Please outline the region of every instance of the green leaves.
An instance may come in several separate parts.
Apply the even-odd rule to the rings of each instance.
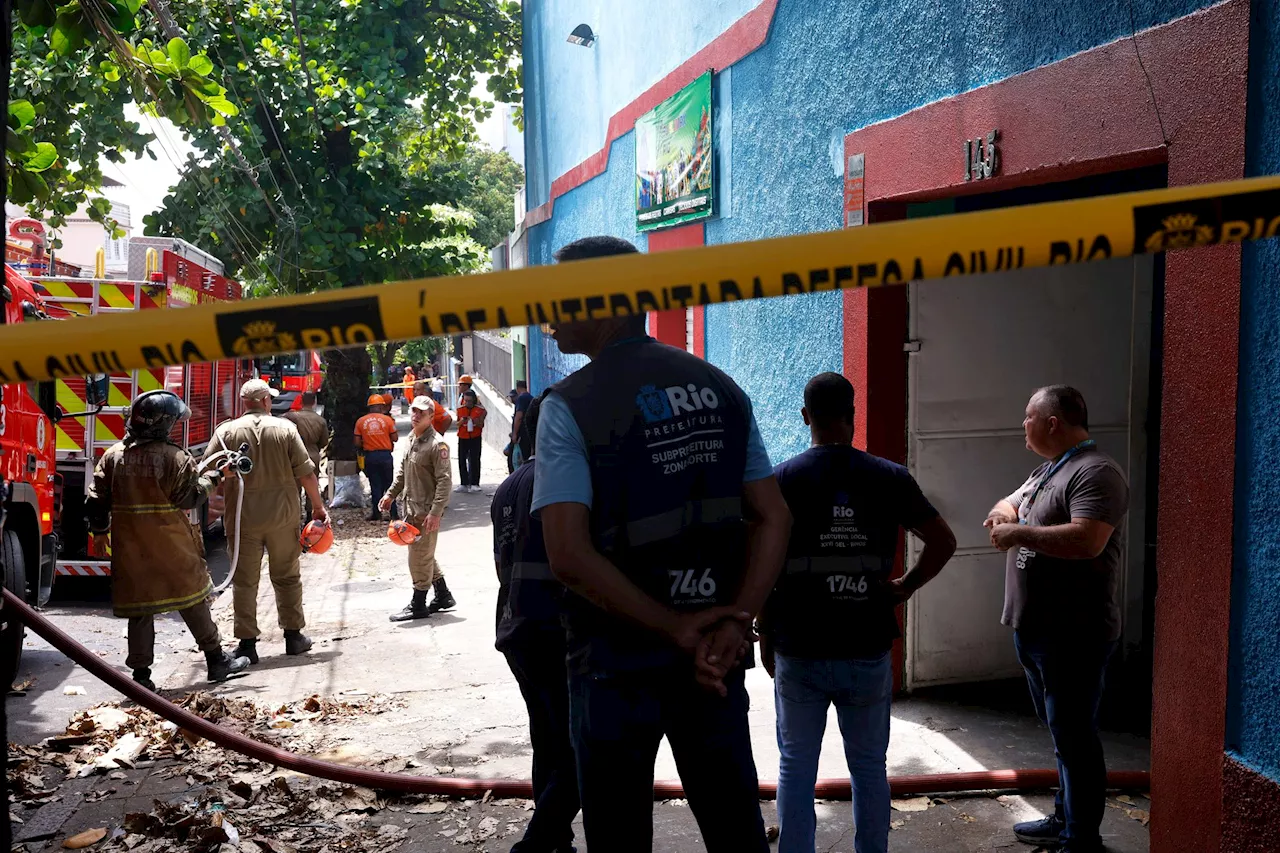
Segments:
[[[39,142],[35,144],[35,150],[26,152],[23,155],[25,167],[28,172],[38,173],[46,170],[53,166],[58,156],[56,147],[52,144],[47,142]]]
[[[25,100],[10,100],[8,104],[8,127],[16,131],[21,131],[32,123],[36,116],[36,110],[30,102]]]
[[[83,16],[77,11],[59,14],[50,33],[50,47],[60,56],[64,57],[83,48],[85,44],[83,25]]]
[[[174,67],[179,71],[187,68],[191,59],[191,52],[185,41],[180,38],[172,38],[168,44],[168,54]]]
[[[198,54],[191,57],[189,61],[189,68],[194,74],[202,76],[207,76],[213,73],[214,66],[211,60],[206,56],[202,54]]]

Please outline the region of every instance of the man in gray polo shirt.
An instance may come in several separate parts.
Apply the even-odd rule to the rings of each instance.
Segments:
[[[1028,403],[1023,424],[1027,447],[1045,460],[1018,490],[995,505],[984,522],[994,546],[1007,553],[1005,598],[1002,623],[1015,628],[1014,640],[1038,715],[1050,729],[1058,761],[1059,783],[1054,814],[1041,820],[1017,824],[1013,831],[1022,842],[1051,846],[1059,844],[1065,853],[1099,853],[1103,850],[1099,829],[1105,806],[1105,762],[1097,724],[1104,672],[1121,634],[1119,579],[1129,489],[1122,469],[1089,438],[1086,403],[1079,391],[1063,384],[1038,389]]]

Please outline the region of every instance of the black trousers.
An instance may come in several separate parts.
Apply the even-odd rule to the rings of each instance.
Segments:
[[[516,636],[504,650],[509,666],[518,683],[528,711],[533,757],[532,777],[535,809],[522,840],[511,848],[512,853],[566,853],[571,850],[574,836],[572,825],[580,806],[575,758],[570,733],[569,696],[564,635],[540,631],[534,636]]]
[[[1105,810],[1106,788],[1106,768],[1098,721],[1107,665],[1118,644],[1114,641],[1064,641],[1027,635],[1020,631],[1014,634],[1016,651],[1025,671],[1034,706],[1040,719],[1050,730],[1057,760],[1060,783],[1055,795],[1055,813],[1065,826],[1059,841],[1088,845],[1101,845],[1100,826]]]
[[[473,438],[458,438],[458,445],[459,484],[465,486],[478,486],[480,479],[480,468],[483,437],[478,436]]]
[[[689,806],[698,823],[707,853],[768,853],[748,724],[749,699],[741,669],[724,678],[729,695],[723,698],[695,683],[691,664],[633,672],[577,674],[570,676],[571,729],[578,767],[587,849],[623,853],[651,853],[654,764],[662,736],[668,739]]]

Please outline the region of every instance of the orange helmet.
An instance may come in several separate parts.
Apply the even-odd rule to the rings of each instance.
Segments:
[[[473,380],[470,375],[464,374],[458,378],[458,384],[473,384]]]
[[[300,543],[304,552],[320,554],[324,553],[333,545],[334,538],[331,526],[327,523],[313,520],[304,527],[300,539]]]
[[[399,520],[394,520],[390,522],[387,532],[388,538],[394,543],[400,545],[408,545],[418,540],[421,534],[418,528],[406,522]]]
[[[377,394],[371,394],[367,401],[367,406],[386,405],[387,403],[386,399],[381,395]]]

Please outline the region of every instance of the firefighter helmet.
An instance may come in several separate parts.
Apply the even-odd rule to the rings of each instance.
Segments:
[[[417,541],[421,535],[420,529],[404,521],[398,520],[394,520],[390,522],[387,532],[388,538],[394,543],[400,545],[407,545]]]
[[[378,394],[371,394],[367,400],[367,406],[371,407],[373,406],[386,405],[388,404],[386,398]]]
[[[465,384],[470,385],[474,384],[471,376],[467,374],[462,374],[458,379],[458,384],[460,385]]]
[[[154,390],[145,392],[134,399],[130,406],[126,428],[127,435],[135,440],[162,440],[167,439],[176,424],[187,419],[191,413],[189,407],[173,392],[166,390]]]
[[[327,522],[313,520],[304,527],[300,539],[300,543],[304,552],[320,554],[324,553],[332,546],[334,539],[332,528]]]

